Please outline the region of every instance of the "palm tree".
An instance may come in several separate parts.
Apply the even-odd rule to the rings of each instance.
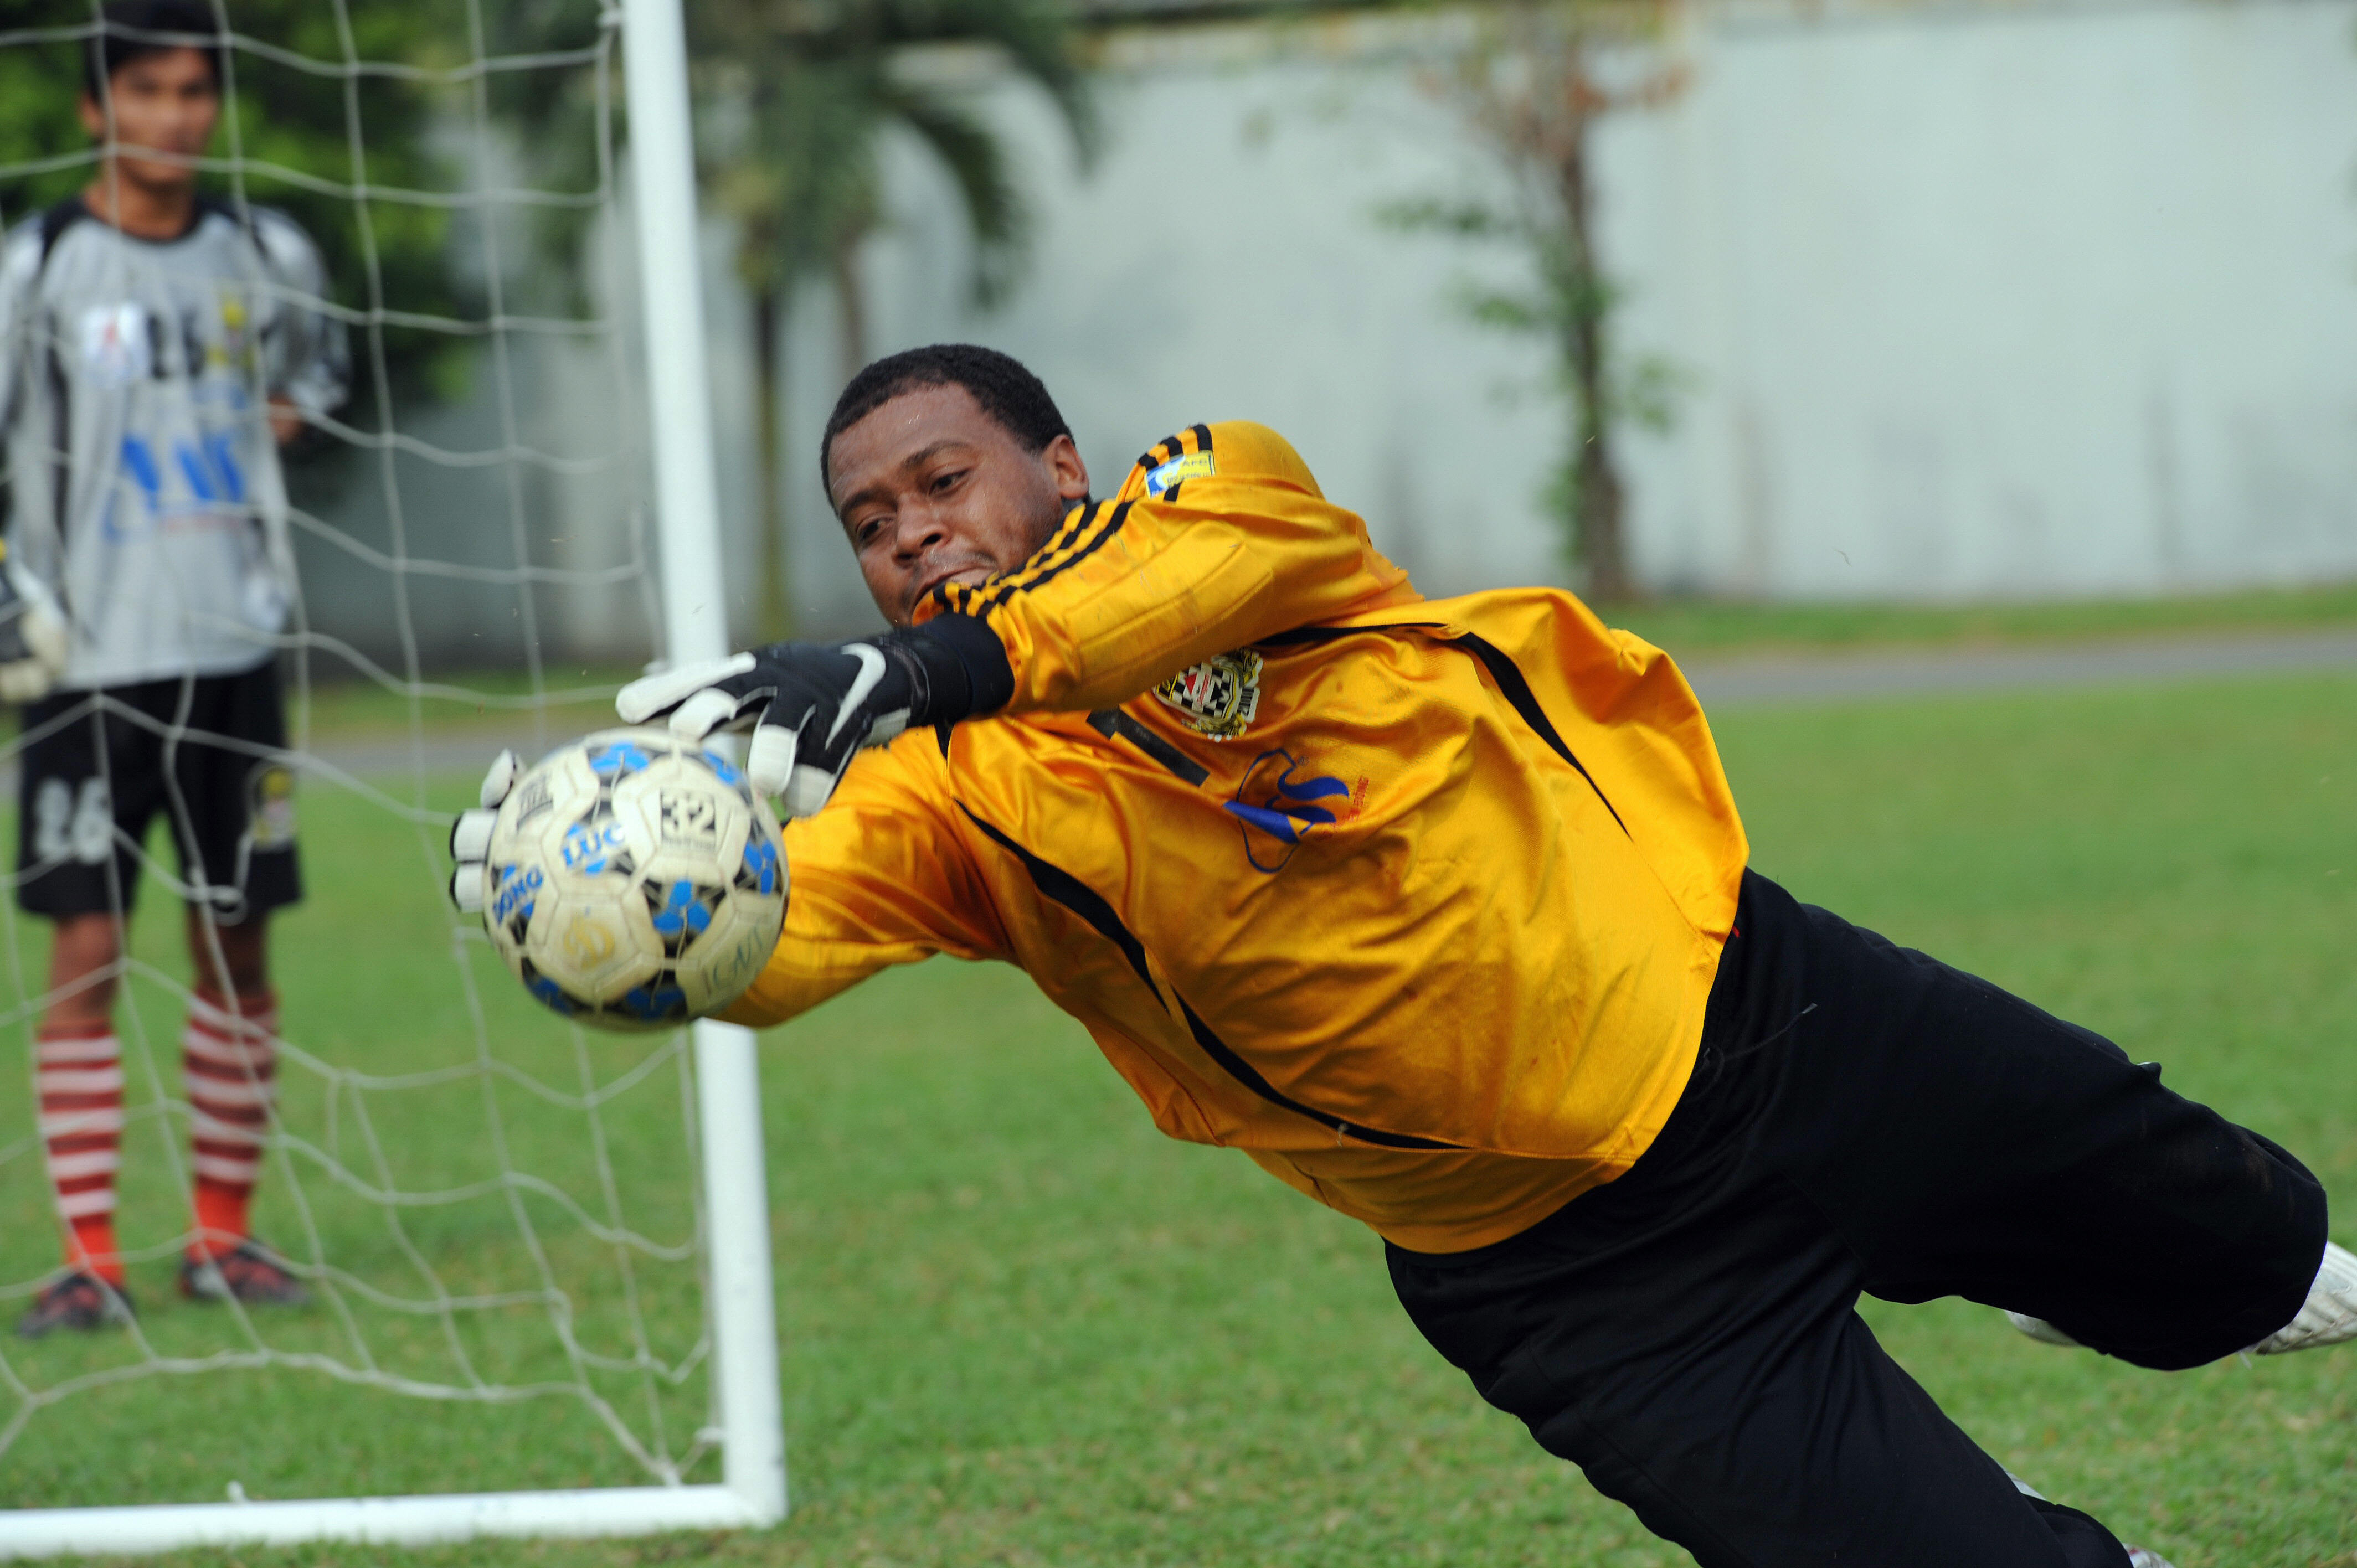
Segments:
[[[754,302],[761,538],[760,633],[769,639],[786,635],[791,624],[780,445],[784,325],[797,289],[815,278],[831,278],[841,307],[841,358],[845,377],[865,359],[865,308],[855,262],[859,247],[882,220],[880,140],[891,126],[910,132],[952,177],[974,242],[970,289],[977,305],[999,300],[1019,275],[1029,235],[1029,216],[1002,144],[965,94],[908,70],[908,56],[920,46],[968,45],[987,48],[1049,95],[1084,160],[1096,147],[1096,124],[1068,11],[1048,0],[703,0],[687,11],[697,94],[705,113],[704,181],[712,205],[737,224],[737,268]]]

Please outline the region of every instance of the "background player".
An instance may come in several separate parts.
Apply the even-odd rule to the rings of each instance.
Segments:
[[[0,695],[26,703],[19,811],[19,901],[56,923],[48,996],[37,1043],[41,1127],[66,1238],[66,1274],[45,1290],[18,1324],[24,1335],[96,1326],[129,1309],[113,1226],[124,1082],[112,1017],[143,841],[160,812],[178,851],[197,985],[183,1036],[184,1080],[194,1120],[195,1230],[178,1277],[185,1294],[261,1303],[301,1301],[301,1285],[251,1237],[248,1211],[274,1090],[276,1009],[266,962],[266,916],[300,897],[275,650],[295,587],[277,447],[343,399],[347,352],[340,325],[307,306],[326,287],[320,256],[296,224],[269,209],[232,209],[199,193],[196,177],[221,110],[223,59],[213,11],[198,0],[128,0],[108,6],[88,53],[81,119],[102,150],[95,177],[79,197],[16,227],[0,252],[0,432],[5,435],[9,517],[0,637]]]

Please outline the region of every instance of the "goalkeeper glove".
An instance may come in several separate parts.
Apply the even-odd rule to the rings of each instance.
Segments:
[[[488,851],[498,811],[523,770],[521,757],[513,750],[502,750],[493,760],[479,789],[479,808],[461,812],[454,823],[449,846],[455,864],[448,891],[453,904],[464,913],[479,914],[484,905]]]
[[[716,730],[752,727],[745,771],[758,793],[782,796],[783,814],[789,819],[812,814],[826,802],[857,749],[889,740],[910,725],[946,725],[1000,708],[1013,693],[1013,679],[1004,646],[981,620],[951,613],[915,628],[896,628],[868,639],[834,644],[783,643],[643,678],[621,688],[615,703],[621,718],[634,725],[666,716],[673,733],[694,742]]]
[[[40,581],[13,559],[5,543],[0,543],[0,701],[28,703],[47,695],[64,672],[70,649],[67,624],[55,597]]]

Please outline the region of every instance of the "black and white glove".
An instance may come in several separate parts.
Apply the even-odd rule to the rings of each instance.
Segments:
[[[493,760],[479,790],[479,808],[461,812],[453,825],[449,846],[455,864],[448,891],[453,903],[462,913],[480,913],[486,898],[486,860],[498,810],[524,769],[521,757],[512,750],[501,750]]]
[[[48,588],[18,564],[5,544],[0,544],[0,701],[27,703],[47,695],[64,672],[69,652],[68,627],[60,607]]]
[[[954,614],[861,640],[833,644],[783,643],[643,678],[621,688],[615,703],[623,721],[639,725],[666,716],[672,732],[691,742],[716,731],[752,727],[745,770],[758,794],[780,797],[787,819],[809,815],[825,804],[857,748],[888,741],[910,725],[946,725],[996,710],[1013,694],[1013,678],[1003,645],[980,619]]]

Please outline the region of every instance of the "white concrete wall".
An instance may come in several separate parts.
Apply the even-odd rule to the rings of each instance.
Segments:
[[[1614,255],[1640,287],[1627,328],[1696,364],[1705,379],[1678,436],[1641,455],[1641,561],[1652,582],[1784,596],[2014,596],[2148,591],[2357,575],[2357,12],[2346,4],[2258,2],[1710,26],[1694,40],[1698,90],[1667,114],[1618,131],[1610,160]]]
[[[1673,107],[1615,123],[1601,148],[1609,253],[1631,292],[1620,341],[1686,366],[1694,384],[1672,435],[1631,443],[1636,554],[1659,587],[1796,596],[2031,596],[2348,577],[2357,562],[2357,0],[2158,1],[2144,5],[1703,11],[1684,37],[1695,84]],[[1112,143],[1092,176],[1080,177],[1047,110],[1020,89],[987,89],[1001,123],[1030,154],[1041,242],[1030,282],[1004,311],[978,317],[962,303],[963,234],[947,186],[909,148],[896,154],[892,227],[868,256],[875,352],[949,337],[988,342],[1022,357],[1049,382],[1106,486],[1145,444],[1196,419],[1260,418],[1294,438],[1335,498],[1367,513],[1378,541],[1435,593],[1566,576],[1537,499],[1562,421],[1538,347],[1469,326],[1449,303],[1458,279],[1512,263],[1376,222],[1379,203],[1492,178],[1449,112],[1418,86],[1434,25],[1366,24],[1282,31],[1219,28],[1117,43],[1103,92]],[[823,295],[806,300],[794,355],[798,597],[809,629],[855,627],[872,618],[819,496],[811,454],[842,371]],[[742,319],[716,305],[723,387],[744,385]],[[749,431],[726,457],[743,474]]]

